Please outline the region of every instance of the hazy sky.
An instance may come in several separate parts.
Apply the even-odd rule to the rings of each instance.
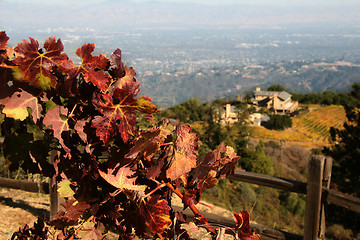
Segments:
[[[358,0],[250,0],[252,1],[246,0],[182,0],[184,1],[178,0],[159,0],[157,1],[166,2],[191,2],[198,3],[215,5],[228,4],[233,4],[264,5],[360,5],[360,1]],[[135,0],[138,2],[148,2],[151,0]]]
[[[280,5],[285,6],[308,5],[312,6],[317,5],[355,5],[360,6],[360,0],[250,0],[191,0],[131,0],[137,2],[151,2],[149,1],[157,2],[155,1],[162,2],[181,2],[198,3],[210,5],[220,5],[227,4],[225,5],[234,4],[259,5]],[[12,0],[12,2],[32,2],[37,1],[35,2],[54,3],[81,4],[91,2],[93,3],[107,1],[105,0],[60,0],[62,1],[56,0]]]

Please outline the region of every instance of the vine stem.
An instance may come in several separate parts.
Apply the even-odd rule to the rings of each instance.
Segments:
[[[157,187],[147,194],[146,194],[144,198],[147,198],[148,197],[155,192],[166,185],[167,184],[162,184],[158,186]]]
[[[162,240],[164,240],[163,236],[161,234],[157,233],[158,237]]]
[[[175,189],[171,183],[167,182],[166,185],[169,189],[170,189],[183,200],[184,196],[179,189]],[[205,218],[199,211],[194,204],[187,205],[192,211],[195,215],[197,217],[201,218]],[[214,227],[212,227],[206,220],[206,223],[204,223],[204,227],[210,232],[216,234]]]
[[[72,110],[68,116],[71,117],[73,114],[78,104],[75,104],[75,105]]]
[[[83,224],[92,220],[94,217],[92,214],[87,220],[83,223],[82,224],[75,232],[76,233],[72,235],[68,240],[73,240],[75,235],[76,235],[83,229],[84,225]]]

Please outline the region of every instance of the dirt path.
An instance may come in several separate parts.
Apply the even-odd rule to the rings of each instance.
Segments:
[[[10,239],[13,232],[17,231],[18,229],[26,224],[32,226],[35,221],[37,220],[37,216],[44,214],[48,217],[49,215],[49,199],[48,195],[42,194],[25,192],[20,190],[1,188],[0,191],[0,240]]]
[[[0,188],[0,240],[6,240],[10,239],[13,233],[26,224],[30,226],[36,221],[38,216],[45,214],[48,220],[49,214],[50,203],[48,195],[37,193],[31,193],[19,190],[12,189]],[[232,212],[226,210],[209,204],[213,208],[210,208],[204,205],[198,204],[197,207],[202,212],[206,212],[228,217],[232,217]],[[191,232],[191,237],[194,239],[211,239],[210,237],[204,229],[200,229],[199,231]],[[181,205],[181,200],[175,197],[172,201],[172,204]],[[109,234],[108,239],[117,239],[116,234]],[[230,236],[227,236],[226,239],[234,239]],[[185,229],[188,229],[187,225],[183,225]]]

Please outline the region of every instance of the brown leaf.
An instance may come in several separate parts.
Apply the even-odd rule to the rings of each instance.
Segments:
[[[169,168],[166,172],[166,176],[172,180],[176,180],[181,176],[191,171],[192,168],[196,167],[196,162],[198,146],[198,139],[195,133],[190,132],[193,131],[189,125],[178,125],[176,129],[176,133],[177,137],[175,143],[175,152]]]
[[[169,212],[171,209],[166,200],[162,199],[160,199],[160,195],[154,195],[150,197],[150,198],[147,202],[143,201],[140,207],[140,214],[144,217],[145,221],[145,223],[150,230],[153,234],[162,234],[168,227],[172,223]]]
[[[85,203],[86,202],[78,202],[77,203],[75,199],[71,199],[66,201],[61,204],[65,208],[65,212],[61,210],[49,221],[49,225],[55,226],[59,229],[70,226],[77,225],[80,217],[86,210],[90,209],[90,205]]]
[[[143,192],[145,191],[146,187],[145,185],[135,185],[136,177],[133,177],[133,176],[135,172],[133,171],[128,167],[123,167],[119,168],[116,173],[117,165],[112,169],[108,169],[108,173],[102,172],[100,169],[99,172],[100,176],[106,180],[109,183],[115,187],[121,189],[133,190]]]
[[[77,132],[82,141],[87,142],[87,135],[84,131],[84,128],[86,124],[89,120],[78,120],[75,125],[74,128]]]
[[[57,106],[47,112],[45,116],[43,121],[44,125],[45,125],[52,129],[54,134],[54,137],[59,140],[60,144],[61,144],[65,151],[69,152],[70,151],[66,145],[64,143],[62,136],[61,137],[62,132],[67,131],[69,130],[68,119],[64,119],[59,115],[67,116],[68,112],[64,107],[60,106]]]
[[[7,46],[7,41],[8,43],[9,38],[6,34],[5,31],[0,31],[0,50],[6,50]]]
[[[130,150],[131,151],[124,156],[127,158],[135,159],[139,154],[145,157],[150,156],[156,152],[159,148],[160,147],[161,139],[159,135],[161,131],[160,129],[150,129],[150,130],[140,133],[140,136],[135,140],[134,145]]]
[[[259,240],[261,239],[260,235],[256,234],[253,234],[250,227],[250,216],[249,212],[245,211],[243,211],[238,214],[234,212],[233,215],[234,218],[237,224],[235,228],[236,231],[240,240]]]
[[[24,91],[21,92],[18,92],[12,95],[10,98],[6,98],[0,101],[1,104],[5,105],[4,109],[3,107],[3,113],[8,117],[16,119],[23,121],[29,115],[28,108],[31,108],[32,112],[32,118],[35,123],[36,123],[39,118],[40,120],[42,108],[38,101],[37,97],[34,96]]]
[[[112,75],[114,79],[116,79],[124,77],[125,73],[125,67],[122,61],[121,52],[121,50],[120,49],[116,49],[112,55],[110,57],[110,70],[112,71]]]
[[[202,157],[198,164],[198,167],[194,170],[192,179],[191,184],[199,184],[198,187],[201,188],[206,186],[206,182],[210,181],[209,183],[213,181],[209,177],[209,172],[214,171],[217,173],[217,177],[223,177],[227,176],[233,172],[236,164],[239,158],[231,147],[227,146],[226,148],[222,142],[218,147],[218,148],[213,151],[208,153]]]

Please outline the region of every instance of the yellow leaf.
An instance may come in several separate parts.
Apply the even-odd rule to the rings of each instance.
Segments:
[[[76,193],[70,188],[71,183],[68,179],[65,179],[58,183],[58,188],[59,196],[62,197],[69,198],[67,197],[71,197]]]

